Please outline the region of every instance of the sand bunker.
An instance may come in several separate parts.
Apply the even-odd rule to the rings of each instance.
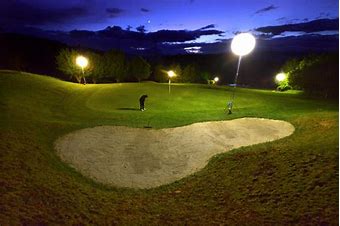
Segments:
[[[288,122],[273,120],[253,118],[243,118],[230,121],[204,122],[176,128],[158,129],[132,128],[121,126],[102,126],[84,129],[68,134],[58,139],[55,143],[55,147],[62,160],[68,163],[83,174],[99,182],[120,187],[149,188],[169,183],[189,175],[203,168],[211,157],[219,153],[228,151],[235,148],[271,141],[288,136],[293,133],[294,127]]]

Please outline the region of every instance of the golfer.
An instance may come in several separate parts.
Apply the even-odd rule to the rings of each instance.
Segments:
[[[139,100],[140,104],[140,109],[141,111],[145,111],[146,110],[144,106],[145,100],[148,96],[149,95],[144,94],[146,95],[142,95]]]
[[[228,109],[228,114],[232,114],[232,112],[233,102],[228,102],[227,105],[226,109]]]

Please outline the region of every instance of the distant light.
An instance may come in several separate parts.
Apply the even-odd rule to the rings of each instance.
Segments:
[[[78,56],[76,59],[76,64],[82,68],[82,69],[86,67],[87,67],[88,63],[88,59],[83,56]]]
[[[218,76],[217,78],[216,76],[214,79],[215,82],[218,82],[219,80]]]
[[[256,42],[254,36],[249,33],[243,33],[236,35],[233,39],[231,44],[231,48],[233,53],[239,56],[243,56],[248,54],[254,49]]]
[[[276,75],[276,79],[279,83],[280,82],[286,79],[286,77],[285,73],[280,73]]]
[[[146,49],[142,47],[137,47],[136,50],[140,51],[144,51]]]
[[[175,76],[175,73],[171,70],[167,72],[169,77],[170,77],[170,78]]]

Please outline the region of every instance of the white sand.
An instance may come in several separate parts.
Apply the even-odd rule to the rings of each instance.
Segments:
[[[276,140],[291,135],[294,131],[294,127],[288,122],[275,120],[252,118],[242,118],[237,120],[197,123],[177,128],[159,129],[131,128],[122,126],[102,126],[75,131],[60,138],[55,142],[55,148],[62,160],[68,163],[83,174],[99,182],[119,187],[150,188],[173,182],[191,174],[203,168],[211,157],[219,153],[225,152],[236,148]]]

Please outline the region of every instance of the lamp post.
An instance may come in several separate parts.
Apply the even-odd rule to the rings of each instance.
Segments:
[[[86,80],[84,74],[84,68],[87,67],[88,63],[88,59],[85,57],[80,55],[80,57],[79,55],[76,59],[76,63],[80,68],[81,66],[82,73],[84,80],[84,85],[86,84]]]
[[[218,76],[217,78],[216,76],[214,79],[214,84],[216,84],[219,80]]]
[[[276,75],[275,79],[279,82],[281,82],[285,80],[286,78],[286,74],[284,73],[280,73]]]
[[[284,91],[288,89],[289,89],[288,81],[287,76],[285,73],[281,72],[282,73],[278,73],[275,77],[276,84],[278,85],[276,89],[278,91]]]
[[[176,74],[171,70],[167,72],[169,79],[169,95],[171,92],[171,78],[175,76]]]
[[[232,112],[233,104],[235,96],[235,92],[237,85],[237,80],[238,78],[240,65],[242,57],[248,54],[254,49],[256,42],[255,38],[249,33],[240,33],[233,38],[231,45],[231,49],[233,53],[239,56],[237,68],[237,71],[235,77],[234,84],[234,88],[232,93],[232,97],[230,102],[228,102],[228,113],[231,114]]]

